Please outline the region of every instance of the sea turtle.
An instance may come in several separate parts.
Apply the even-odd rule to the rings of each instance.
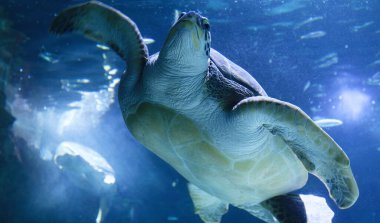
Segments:
[[[132,20],[120,12],[99,2],[92,1],[66,9],[55,18],[50,28],[51,32],[58,34],[74,31],[88,38],[107,45],[126,61],[127,69],[121,78],[118,93],[119,102],[123,117],[128,128],[134,137],[147,148],[168,163],[190,182],[188,188],[196,210],[204,222],[220,222],[223,214],[227,212],[229,204],[243,209],[267,222],[311,222],[306,215],[303,200],[297,195],[288,193],[304,186],[308,178],[308,172],[318,177],[326,186],[332,198],[340,208],[348,208],[356,202],[359,193],[350,165],[349,159],[339,146],[299,108],[289,103],[269,97],[256,80],[247,72],[210,47],[210,25],[208,19],[195,12],[181,13],[172,27],[160,52],[149,56],[147,48],[137,27]]]
[[[59,144],[54,155],[54,163],[70,180],[74,185],[99,197],[100,198],[98,214],[96,219],[96,223],[102,223],[108,213],[114,196],[116,192],[116,182],[114,170],[104,157],[90,148],[74,142],[64,141]]]

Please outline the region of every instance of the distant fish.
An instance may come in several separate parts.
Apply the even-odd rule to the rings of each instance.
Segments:
[[[314,94],[314,97],[321,98],[328,96],[327,95],[325,92],[322,92]]]
[[[322,57],[315,62],[319,65],[317,65],[316,68],[326,68],[338,63],[338,57],[337,53],[333,52],[334,53],[330,53]]]
[[[373,24],[374,22],[375,21],[370,21],[368,22],[367,22],[361,25],[358,25],[351,27],[351,31],[353,32],[357,32]]]
[[[319,66],[318,64],[318,68],[326,68],[338,63],[338,57],[335,57],[331,58],[323,63],[322,62]]]
[[[343,121],[342,121],[338,119],[319,119],[314,121],[316,124],[322,128],[326,128],[331,127],[339,126],[343,124]]]
[[[324,31],[313,31],[315,32],[311,32],[307,34],[301,36],[300,39],[304,40],[307,39],[311,39],[320,38],[326,35],[326,32]]]
[[[299,23],[294,26],[294,29],[298,29],[305,25],[318,21],[323,19],[325,17],[320,16],[316,16],[314,17],[310,17],[307,19]]]
[[[376,72],[372,77],[368,78],[367,83],[367,84],[372,85],[376,85],[380,86],[380,71],[378,72]]]
[[[50,63],[58,63],[59,61],[59,60],[55,54],[44,51],[45,52],[41,52],[39,55],[39,57]]]
[[[180,219],[178,217],[174,216],[168,216],[167,219],[169,221],[177,221]]]
[[[77,79],[76,81],[77,83],[86,84],[90,83],[90,80],[88,79],[83,78],[85,79]]]
[[[380,59],[379,59],[375,61],[370,64],[370,66],[375,66],[380,65]]]
[[[110,50],[110,48],[108,46],[100,44],[96,44],[96,47],[102,50]]]
[[[307,81],[303,89],[303,93],[304,92],[309,89],[309,88],[311,84],[311,82],[309,81]]]
[[[211,20],[213,24],[220,23],[222,24],[229,23],[232,21],[230,19],[216,18],[209,18],[210,22]]]
[[[147,45],[155,43],[155,40],[151,38],[143,38],[144,45],[145,44]]]
[[[281,22],[277,22],[272,24],[272,27],[283,27],[285,28],[290,27],[294,25],[294,23],[290,21],[285,21]]]
[[[315,112],[320,112],[323,110],[318,106],[319,107],[314,106],[310,108],[311,111],[317,113]]]
[[[247,29],[252,31],[256,31],[254,32],[265,29],[268,27],[261,25],[250,25],[252,26],[248,26]]]
[[[321,63],[319,62],[323,62],[330,59],[334,57],[337,57],[337,53],[333,52],[331,53],[329,53],[317,60],[316,62]]]
[[[231,1],[223,0],[207,0],[206,8],[217,11],[221,11],[226,9],[229,8],[229,2]]]
[[[267,16],[268,15],[272,15],[272,16],[284,14],[290,13],[299,9],[306,7],[306,2],[303,0],[295,0],[288,2],[275,7],[266,11]]]

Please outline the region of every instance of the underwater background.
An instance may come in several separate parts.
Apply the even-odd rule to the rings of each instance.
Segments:
[[[48,28],[55,15],[66,7],[85,1],[67,0],[0,0],[0,219],[0,223],[54,222],[95,222],[99,207],[99,193],[78,187],[52,160],[57,147],[63,142],[76,142],[97,152],[112,166],[116,189],[112,204],[104,222],[129,222],[138,223],[169,222],[202,223],[196,214],[187,191],[187,182],[168,165],[135,141],[125,126],[115,95],[119,78],[125,67],[124,62],[113,52],[106,47],[75,35],[65,35],[59,38],[49,33]],[[150,54],[159,51],[174,20],[175,11],[196,11],[209,18],[212,38],[211,46],[253,75],[270,96],[293,103],[301,108],[314,119],[336,119],[326,130],[350,157],[351,166],[360,190],[360,197],[354,206],[346,210],[339,210],[331,199],[322,183],[311,175],[308,184],[298,192],[325,197],[327,202],[335,213],[333,222],[379,222],[380,216],[380,101],[380,4],[377,0],[364,1],[360,0],[206,0],[195,1],[179,0],[105,0],[104,2],[123,12],[137,24],[144,38],[153,43],[148,45]],[[229,212],[223,216],[222,222],[261,222],[244,211],[230,206]]]

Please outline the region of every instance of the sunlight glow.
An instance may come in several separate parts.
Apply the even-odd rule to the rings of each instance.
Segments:
[[[356,120],[362,117],[363,113],[370,104],[370,97],[364,93],[358,90],[344,89],[341,93],[339,97],[340,102],[338,106],[337,105],[338,111],[343,117],[347,119]]]

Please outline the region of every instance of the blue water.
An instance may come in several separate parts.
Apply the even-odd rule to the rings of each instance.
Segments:
[[[0,182],[0,222],[95,222],[98,206],[98,197],[78,188],[59,172],[49,159],[56,145],[62,140],[76,141],[89,146],[104,156],[113,167],[117,181],[117,194],[105,222],[132,222],[136,223],[167,222],[202,222],[194,213],[192,203],[187,191],[187,182],[169,166],[134,140],[126,128],[114,96],[113,85],[124,69],[124,63],[114,52],[101,49],[93,42],[76,35],[66,35],[58,38],[48,32],[48,28],[55,15],[66,7],[83,1],[57,0],[1,0],[0,7],[12,30],[9,34],[0,36],[1,48],[11,47],[10,42],[15,43],[8,51],[12,56],[8,87],[12,89],[7,96],[9,106],[18,111],[13,115],[19,117],[18,137],[14,137],[16,152],[23,159],[13,157],[19,164],[4,163],[0,166],[1,176],[9,176]],[[335,213],[333,222],[379,222],[380,177],[380,64],[380,4],[374,0],[366,1],[352,0],[324,1],[288,0],[282,1],[268,0],[168,1],[161,0],[139,1],[103,1],[118,9],[135,21],[144,37],[153,38],[155,43],[148,45],[150,54],[159,51],[174,20],[174,11],[197,11],[210,20],[213,47],[252,74],[270,96],[296,104],[313,118],[332,118],[342,120],[342,125],[325,129],[344,150],[351,160],[351,166],[360,190],[360,197],[354,206],[346,210],[339,210],[330,198],[322,183],[312,176],[300,192],[313,194],[324,197]],[[244,211],[231,207],[221,222],[261,222]],[[61,132],[57,130],[60,118],[67,112],[79,107],[71,102],[81,102],[84,106],[71,126],[62,127]],[[92,92],[85,101],[82,92]],[[2,23],[0,30],[9,29]]]

